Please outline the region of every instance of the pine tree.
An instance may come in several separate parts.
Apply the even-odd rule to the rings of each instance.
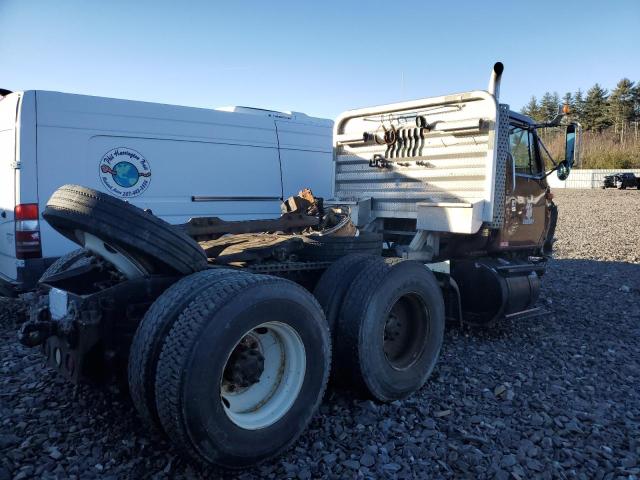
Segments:
[[[546,92],[543,96],[541,100],[540,109],[541,116],[543,121],[548,121],[553,119],[557,115],[560,102],[557,92],[552,93]]]
[[[636,84],[635,88],[633,90],[634,106],[633,119],[631,119],[635,122],[640,122],[640,82],[639,80]]]
[[[536,121],[540,121],[540,108],[537,100],[535,96],[532,96],[529,102],[521,109],[521,113],[528,116]]]
[[[628,126],[635,116],[635,96],[636,94],[633,83],[628,78],[624,78],[618,82],[616,87],[612,92],[609,98],[610,110],[610,118],[613,123],[615,132],[620,135],[620,142],[624,141],[625,130]]]
[[[565,105],[569,109],[568,118],[575,118],[575,109],[573,97],[571,92],[566,92],[562,99],[563,111],[564,113],[564,109]]]
[[[553,96],[552,94],[553,101],[556,106],[556,111],[554,112],[554,116],[557,115],[558,111],[558,110],[561,106],[562,102],[560,97],[557,91],[554,91]]]
[[[640,131],[640,81],[636,82],[636,86],[634,89],[634,109],[632,123],[633,121],[633,137],[635,142],[637,143],[640,137],[639,135]]]
[[[584,122],[584,103],[583,94],[581,90],[582,89],[578,89],[574,96],[573,108],[574,112],[573,117],[579,122]]]
[[[601,131],[612,124],[608,110],[608,91],[597,83],[587,92],[587,96],[584,103],[583,121],[585,129],[592,130]]]

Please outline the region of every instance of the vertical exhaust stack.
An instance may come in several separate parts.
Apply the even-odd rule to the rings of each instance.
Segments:
[[[501,77],[504,69],[504,65],[500,62],[496,62],[493,67],[493,70],[491,74],[488,88],[488,92],[494,96],[497,102],[499,98]]]

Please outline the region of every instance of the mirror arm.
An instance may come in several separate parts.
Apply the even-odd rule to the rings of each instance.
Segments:
[[[561,121],[563,117],[563,115],[558,115],[549,121],[540,123],[536,123],[533,127],[537,129],[540,128],[548,128],[557,127],[561,126]]]
[[[562,120],[566,115],[563,109],[563,105],[559,105],[557,114],[550,120],[535,125],[535,128],[557,127],[561,125]]]
[[[551,161],[555,168],[556,167],[557,169],[558,164],[553,158],[549,151],[548,151],[546,147],[539,137],[536,136],[537,140],[539,144],[543,149],[546,154]],[[552,171],[556,170],[554,169],[550,170]]]
[[[561,167],[570,171],[577,159],[579,161],[580,138],[580,134],[582,126],[577,122],[572,122],[568,125],[573,125],[575,128],[575,137],[573,159],[574,161],[570,164],[566,163],[569,161],[565,158],[562,162],[556,163],[544,144],[539,137],[537,139],[539,144],[543,149],[546,154],[551,161],[553,163],[554,167],[539,177],[540,180],[544,179],[552,173],[557,170]],[[565,178],[568,177],[569,172],[567,171]]]
[[[550,170],[547,172],[546,172],[539,177],[539,180],[542,180],[546,178],[550,175],[557,170],[558,166],[556,166]]]

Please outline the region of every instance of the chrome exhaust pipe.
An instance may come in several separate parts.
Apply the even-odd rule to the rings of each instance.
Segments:
[[[494,96],[497,102],[499,98],[501,77],[504,69],[504,65],[500,62],[496,62],[493,67],[493,70],[491,74],[488,88],[488,92]]]

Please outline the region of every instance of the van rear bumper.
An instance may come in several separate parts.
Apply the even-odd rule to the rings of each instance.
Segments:
[[[0,272],[0,296],[6,296],[13,297],[31,290],[35,287],[38,281],[44,272],[57,258],[51,256],[50,258],[28,259],[24,261],[24,266],[17,267],[17,279],[9,279]]]

